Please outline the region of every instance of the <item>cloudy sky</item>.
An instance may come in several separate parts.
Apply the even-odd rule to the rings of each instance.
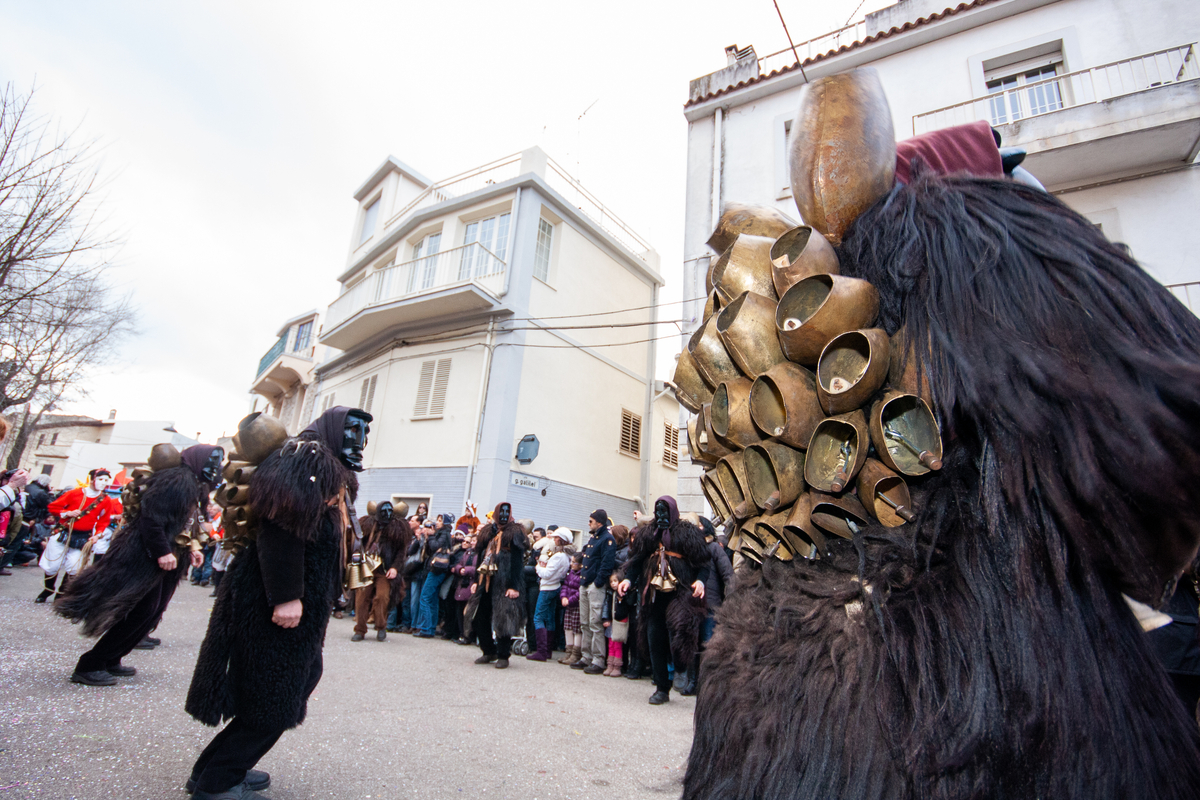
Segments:
[[[689,80],[725,66],[724,46],[753,44],[761,56],[788,45],[771,0],[577,3],[247,2],[78,2],[0,4],[0,79],[24,92],[36,85],[36,110],[100,145],[106,230],[123,240],[112,279],[137,305],[140,335],[111,352],[109,362],[90,376],[88,396],[67,410],[104,417],[114,407],[121,418],[174,420],[179,431],[215,439],[250,409],[253,373],[283,320],[333,300],[347,255],[356,206],[351,193],[390,154],[437,180],[535,145],[541,146],[661,253],[667,300],[680,299],[686,123],[682,115]],[[882,0],[778,0],[795,41],[819,36],[888,3]],[[676,343],[670,340],[659,363],[668,364]]]

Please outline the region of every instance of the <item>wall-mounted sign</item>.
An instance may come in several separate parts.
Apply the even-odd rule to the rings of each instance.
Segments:
[[[510,473],[512,485],[524,488],[534,489],[538,489],[540,485],[540,480],[536,477],[514,472]]]
[[[536,436],[532,434],[527,434],[519,442],[517,446],[516,459],[520,464],[529,464],[537,457],[540,444]]]

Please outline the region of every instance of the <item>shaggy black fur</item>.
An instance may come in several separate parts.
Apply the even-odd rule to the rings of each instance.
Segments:
[[[670,568],[680,586],[666,607],[666,623],[670,635],[672,662],[681,670],[690,665],[699,645],[699,632],[706,615],[704,599],[693,598],[689,586],[701,576],[701,571],[710,561],[702,530],[693,524],[676,518],[670,529],[670,551],[679,553],[684,558],[668,557]],[[658,549],[661,539],[652,526],[639,529],[630,546],[629,556],[618,577],[629,579],[642,600],[641,619],[647,619],[650,612],[650,594],[645,590],[657,564],[657,559],[651,557]],[[638,645],[640,657],[648,663],[650,659],[646,625],[638,625]]]
[[[524,531],[518,522],[511,520],[503,529],[500,550],[496,557],[497,572],[492,576],[490,587],[493,611],[491,623],[496,635],[500,637],[517,637],[524,630],[526,609],[524,598],[525,584],[523,568],[524,554],[528,547],[528,540]],[[478,563],[482,563],[487,547],[497,533],[497,525],[493,523],[486,526],[479,534],[475,547]],[[483,589],[482,582],[468,602],[466,613],[468,619],[474,619]],[[514,599],[505,597],[505,592],[510,588],[515,589],[520,595]],[[484,620],[476,620],[476,624],[483,624]]]
[[[344,485],[351,503],[356,499],[358,486],[357,476],[343,465],[335,451],[322,444],[313,432],[305,431],[299,437],[291,439],[265,459],[256,471],[250,483],[248,506],[252,526],[259,520],[269,520],[307,541],[316,536],[318,524],[327,510],[326,499],[338,495]],[[296,488],[306,485],[310,490],[301,491]]]
[[[405,518],[394,517],[386,523],[380,522],[376,516],[362,517],[361,523],[364,551],[379,554],[383,564],[375,571],[375,575],[384,574],[390,568],[397,569],[397,576],[389,582],[389,604],[394,607],[403,597],[405,581],[403,571],[406,555],[414,535],[410,525]]]
[[[703,657],[694,742],[685,779],[685,798],[1194,798],[1200,795],[1200,739],[1119,591],[1153,601],[1196,548],[1195,519],[1184,503],[1200,469],[1200,324],[1083,218],[1047,195],[1004,181],[917,176],[860,218],[843,241],[842,272],[874,282],[883,300],[880,326],[929,345],[914,354],[934,389],[948,444],[945,467],[913,486],[917,521],[898,529],[868,528],[854,542],[835,541],[829,559],[766,564],[756,585],[739,586],[718,612],[719,626]]]
[[[127,615],[156,583],[166,580],[178,581],[188,567],[187,549],[173,546],[173,537],[183,531],[189,519],[197,513],[207,488],[187,466],[179,466],[154,473],[148,477],[137,514],[114,538],[107,554],[101,562],[87,568],[71,581],[66,593],[55,602],[55,612],[73,622],[83,622],[82,633],[90,637],[99,636]],[[151,549],[164,540],[170,541],[178,560],[178,567],[170,573],[160,569]]]

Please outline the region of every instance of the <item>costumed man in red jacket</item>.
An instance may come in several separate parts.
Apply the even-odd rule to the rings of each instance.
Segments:
[[[48,513],[62,520],[64,531],[50,538],[38,563],[45,573],[44,589],[34,601],[43,604],[55,591],[55,584],[60,574],[64,575],[58,592],[65,592],[71,577],[77,575],[82,565],[82,549],[93,535],[106,530],[111,517],[121,514],[122,508],[118,501],[106,495],[105,490],[111,483],[111,473],[105,468],[96,468],[88,473],[88,486],[68,491],[48,505]]]
[[[181,452],[181,465],[155,471],[147,480],[137,509],[125,528],[117,534],[103,562],[85,570],[55,604],[56,612],[74,622],[84,622],[83,634],[100,637],[94,647],[80,657],[70,681],[95,686],[116,684],[116,677],[134,676],[136,669],[120,663],[159,622],[189,564],[197,567],[202,560],[200,551],[176,544],[175,537],[182,532],[198,529],[212,486],[217,483],[224,450],[210,444],[197,444]]]

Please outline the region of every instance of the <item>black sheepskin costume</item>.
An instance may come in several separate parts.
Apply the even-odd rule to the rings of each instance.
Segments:
[[[688,521],[680,520],[675,498],[665,497],[670,509],[669,545],[665,549],[680,556],[668,555],[668,562],[679,587],[667,605],[666,622],[671,647],[672,663],[680,670],[688,669],[698,649],[700,629],[706,616],[705,599],[693,597],[690,587],[697,579],[703,579],[711,560],[702,530]],[[648,620],[652,599],[648,586],[657,566],[657,558],[653,558],[663,540],[663,532],[656,530],[652,522],[636,530],[629,548],[629,555],[619,574],[620,579],[629,579],[641,603],[639,620]],[[638,655],[648,664],[650,658],[646,624],[638,624]]]
[[[82,633],[90,638],[99,636],[125,617],[153,589],[166,580],[176,585],[189,566],[189,549],[175,545],[173,540],[199,512],[200,504],[207,500],[208,487],[190,466],[182,465],[152,473],[142,490],[140,507],[135,517],[115,535],[104,560],[85,569],[71,581],[65,594],[54,603],[55,612],[75,623],[82,623]],[[159,567],[156,553],[162,551],[165,542],[179,562],[174,570],[166,571]],[[213,448],[205,445],[205,459]]]
[[[1197,547],[1196,516],[1187,505],[1200,476],[1200,326],[1196,318],[1087,221],[1051,196],[1009,181],[933,176],[919,172],[857,220],[842,243],[842,273],[874,282],[883,298],[879,326],[919,344],[912,356],[932,387],[948,448],[943,470],[912,484],[917,519],[901,528],[868,527],[853,541],[837,540],[828,559],[768,564],[726,600],[703,659],[693,745],[684,782],[684,798],[1089,798],[1195,798],[1200,796],[1200,739],[1121,593],[1155,604]]]
[[[387,522],[383,522],[376,515],[361,518],[364,552],[379,555],[382,561],[381,566],[374,571],[374,575],[384,575],[391,568],[397,569],[397,575],[389,583],[389,607],[395,607],[404,596],[405,592],[404,563],[409,546],[414,536],[412,529],[406,519],[395,516]]]
[[[342,533],[345,525],[340,507],[326,504],[344,490],[352,503],[357,491],[357,478],[339,459],[342,426],[349,409],[341,406],[327,411],[315,424],[266,458],[251,477],[249,495],[251,521],[258,538],[235,558],[220,585],[204,641],[201,646],[185,708],[196,720],[211,726],[235,716],[257,729],[284,730],[300,724],[306,716],[307,699],[322,675],[322,647],[334,600],[340,590]],[[272,592],[286,592],[294,582],[280,579],[287,576],[302,576],[302,616],[298,627],[287,629],[272,622],[273,607],[284,600]]]
[[[478,564],[483,562],[488,546],[497,535],[501,536],[500,548],[495,559],[497,570],[491,577],[489,592],[492,603],[492,615],[491,624],[496,636],[513,638],[521,635],[524,630],[526,617],[524,566],[524,555],[529,546],[527,536],[521,526],[515,519],[511,519],[501,530],[494,521],[488,525],[479,533],[475,547]],[[465,618],[475,620],[474,624],[485,624],[484,620],[475,617],[483,592],[483,585],[480,581],[477,590],[468,601]],[[519,595],[516,599],[506,597],[505,592],[509,589],[515,589]],[[498,518],[500,503],[493,513],[493,520]]]

